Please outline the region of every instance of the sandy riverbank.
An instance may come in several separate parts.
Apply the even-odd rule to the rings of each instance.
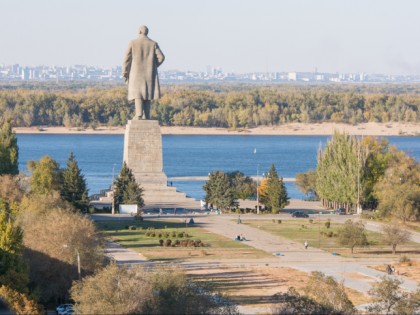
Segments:
[[[420,124],[386,123],[366,123],[355,125],[335,123],[319,123],[313,124],[291,123],[277,126],[263,126],[255,128],[231,130],[224,128],[212,128],[165,126],[161,127],[162,134],[169,135],[264,135],[332,135],[335,130],[344,131],[352,135],[394,136],[409,136],[420,135]],[[99,127],[94,130],[90,128],[85,129],[81,128],[51,127],[20,127],[13,130],[18,134],[38,134],[42,133],[47,134],[124,134],[125,127]]]

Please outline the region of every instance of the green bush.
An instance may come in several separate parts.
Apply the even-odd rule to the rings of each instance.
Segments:
[[[159,241],[160,246],[163,246],[164,241],[165,240],[161,239]]]
[[[178,233],[177,237],[178,235],[178,238],[183,238],[184,237],[184,233],[183,232],[179,232],[181,233]]]
[[[153,231],[150,235],[151,237],[155,237],[156,235]]]
[[[170,240],[172,239],[167,239],[165,242],[165,246],[167,247],[171,246],[172,241]]]
[[[328,228],[330,228],[331,224],[331,221],[328,219],[325,223],[325,227]]]
[[[277,220],[277,223],[280,224],[282,223],[282,220]]]
[[[135,226],[129,226],[129,230],[135,230],[138,228]]]
[[[309,219],[309,223],[312,224],[313,223],[313,219]]]

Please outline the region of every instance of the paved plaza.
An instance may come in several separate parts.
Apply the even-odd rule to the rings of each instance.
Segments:
[[[281,237],[273,235],[258,228],[245,224],[237,224],[238,215],[195,215],[194,220],[197,225],[209,231],[232,239],[237,235],[241,234],[247,238],[246,244],[255,248],[271,254],[273,258],[255,259],[196,259],[179,263],[179,265],[188,270],[254,267],[288,267],[307,272],[320,271],[341,281],[348,287],[363,293],[367,293],[373,283],[380,280],[384,273],[368,267],[369,266],[389,263],[391,258],[348,258],[332,254],[319,249],[310,247],[306,251],[303,244]],[[110,241],[107,246],[107,254],[121,264],[143,264],[152,265],[141,254],[124,248]],[[266,215],[262,216],[252,215],[242,215],[241,219],[243,223],[247,221],[270,220],[274,218],[288,219],[291,215]],[[414,290],[419,286],[417,282],[402,276],[398,276],[403,281],[403,287],[409,290]],[[130,215],[125,217],[106,215],[94,215],[93,220],[110,219],[130,219]],[[373,231],[380,231],[381,223],[367,221],[366,228]],[[144,219],[162,220],[176,217],[178,216],[151,216]],[[350,217],[332,215],[327,217],[343,222]],[[420,243],[420,233],[412,232],[412,240]],[[259,312],[264,310],[249,309],[241,307],[242,312]],[[306,209],[301,204],[293,209]],[[357,219],[353,215],[351,219]],[[354,278],[354,274],[360,275]]]

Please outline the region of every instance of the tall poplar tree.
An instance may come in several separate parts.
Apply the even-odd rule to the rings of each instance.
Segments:
[[[18,165],[18,149],[17,140],[13,131],[10,121],[2,121],[0,128],[0,175],[6,174],[15,175],[19,174]]]
[[[343,206],[349,209],[358,204],[360,205],[363,200],[364,182],[366,168],[365,166],[367,157],[369,153],[367,148],[361,144],[361,141],[355,137],[343,133],[335,132],[332,139],[328,141],[324,151],[320,150],[318,157],[316,188],[317,194],[323,201],[325,206],[336,207]]]
[[[136,204],[140,208],[144,207],[143,193],[143,189],[137,183],[131,169],[127,165],[125,161],[119,175],[116,179],[115,178],[113,191],[114,195],[114,205],[115,209],[119,209],[119,204]]]
[[[69,157],[66,163],[66,167],[62,171],[62,178],[63,182],[61,188],[61,196],[66,200],[73,204],[76,208],[82,211],[87,211],[89,202],[88,199],[88,191],[85,178],[78,166],[77,160],[71,151]]]

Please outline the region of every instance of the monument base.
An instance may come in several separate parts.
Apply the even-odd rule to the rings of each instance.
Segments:
[[[137,182],[143,186],[154,185],[167,186],[167,178],[163,171],[162,150],[162,144],[160,128],[157,120],[129,120],[126,128],[124,142],[124,160],[130,169],[132,170]]]
[[[167,177],[163,171],[162,142],[160,127],[157,120],[129,120],[126,126],[124,141],[124,160],[133,173],[137,182],[144,190],[143,198],[145,202],[145,209],[150,208],[172,208],[176,207],[180,208],[199,209],[200,206],[198,202],[191,198],[187,198],[185,193],[177,192],[175,187],[167,187]]]

